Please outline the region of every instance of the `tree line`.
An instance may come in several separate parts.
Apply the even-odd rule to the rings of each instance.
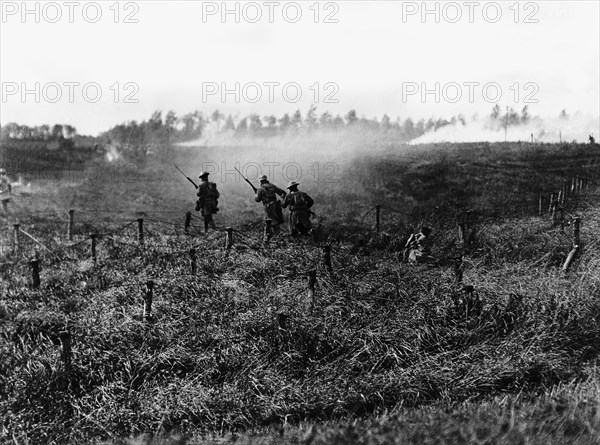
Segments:
[[[205,136],[207,132],[237,136],[270,137],[288,134],[309,134],[318,130],[339,131],[346,129],[356,129],[377,133],[388,134],[400,141],[409,141],[427,133],[449,125],[467,125],[467,121],[463,114],[459,114],[448,119],[438,118],[421,119],[416,121],[409,117],[403,120],[398,117],[393,119],[385,113],[380,119],[374,118],[359,117],[355,110],[348,111],[344,116],[336,115],[326,112],[318,114],[315,106],[311,106],[304,116],[299,109],[292,114],[286,113],[280,117],[273,115],[261,116],[255,113],[242,117],[222,114],[219,110],[206,114],[198,110],[179,116],[172,110],[164,114],[159,110],[153,112],[149,119],[139,122],[134,120],[116,125],[99,135],[98,140],[106,144],[112,143],[138,145],[154,143],[164,144],[189,141]],[[18,139],[23,140],[52,142],[57,140],[63,147],[68,146],[75,137],[79,136],[75,127],[65,124],[45,125],[30,127],[13,123],[0,127],[0,140]],[[518,113],[512,107],[503,112],[497,103],[486,118],[491,127],[497,129],[526,124],[536,118],[530,115],[527,105]],[[559,116],[564,119],[569,119],[564,109]],[[474,116],[471,120],[479,119]]]

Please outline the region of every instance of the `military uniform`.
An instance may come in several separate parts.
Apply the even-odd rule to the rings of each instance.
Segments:
[[[276,197],[279,196],[285,199],[286,192],[268,181],[266,176],[261,177],[261,184],[257,191],[255,199],[256,202],[262,202],[264,207],[266,219],[270,219],[272,222],[272,226],[275,228],[284,222],[281,203]]]
[[[429,236],[432,230],[427,227],[423,227],[419,233],[411,235],[405,246],[405,255],[410,263],[416,264],[417,263],[432,263],[437,260],[431,255],[430,244],[430,240]]]
[[[218,199],[220,196],[215,183],[207,181],[209,173],[203,171],[200,176],[201,181],[198,187],[197,192],[198,200],[196,206],[196,211],[200,211],[204,221],[204,226],[205,232],[208,232],[208,227],[216,228],[212,215],[218,213]]]
[[[6,174],[6,171],[2,168],[0,168],[0,199],[2,210],[2,214],[6,216],[8,215],[8,205],[10,201],[11,194],[12,188],[11,183],[9,179]]]
[[[284,208],[290,207],[290,212],[289,225],[291,234],[296,236],[299,232],[304,235],[308,234],[312,228],[312,224],[310,220],[310,210],[314,203],[314,200],[307,194],[297,190],[298,183],[292,181],[287,187],[290,191],[285,197],[282,204],[283,209]]]

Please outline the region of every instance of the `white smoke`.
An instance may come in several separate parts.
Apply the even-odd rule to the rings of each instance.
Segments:
[[[521,141],[528,142],[537,142],[551,143],[575,141],[579,143],[584,143],[588,141],[589,135],[593,135],[597,140],[600,133],[600,118],[577,113],[565,119],[557,118],[532,118],[527,124],[513,125],[506,128],[501,121],[493,122],[489,119],[481,119],[473,118],[463,125],[460,121],[431,131],[411,141],[410,144],[469,142],[501,142],[506,140],[513,142]]]
[[[121,153],[115,145],[110,145],[106,147],[105,157],[108,162],[113,162],[121,159],[122,157]]]

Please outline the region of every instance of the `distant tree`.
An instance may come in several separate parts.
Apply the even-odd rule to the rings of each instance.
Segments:
[[[248,120],[245,116],[238,124],[235,131],[237,136],[238,135],[244,135],[248,133]]]
[[[355,110],[350,110],[346,115],[345,117],[346,123],[349,126],[353,125],[357,120],[358,120],[357,115]]]
[[[524,106],[521,112],[521,119],[520,117],[521,123],[526,124],[530,122],[531,117],[528,111],[528,105]]]
[[[519,114],[511,107],[505,114],[502,119],[503,124],[506,125],[510,126],[519,125],[521,121]]]
[[[56,140],[60,138],[64,137],[63,132],[63,126],[58,124],[54,124],[52,128],[51,133],[50,135],[52,140]]]
[[[296,130],[301,128],[302,126],[302,116],[300,110],[296,110],[290,121],[290,126],[291,128]]]
[[[224,114],[220,113],[218,109],[211,114],[211,121],[214,122],[220,127],[220,122],[225,119],[225,118]]]
[[[174,111],[170,110],[165,117],[165,137],[167,142],[170,142],[172,140],[174,131],[175,131],[175,125],[178,119]]]
[[[420,119],[417,123],[415,127],[415,137],[418,137],[424,134],[425,134],[425,121],[424,119]]]
[[[500,106],[497,103],[493,108],[490,116],[492,120],[496,121],[497,120],[500,118],[501,112]]]
[[[45,124],[39,127],[41,132],[40,133],[43,140],[47,141],[50,137],[50,129],[49,125]]]
[[[272,115],[268,116],[264,116],[263,119],[267,125],[268,128],[275,128],[277,124],[277,120],[276,116]]]
[[[285,132],[289,130],[291,121],[290,117],[288,113],[286,113],[279,119],[279,123],[281,131]]]
[[[310,131],[315,130],[318,126],[316,114],[316,109],[315,105],[311,105],[304,121],[306,128]]]
[[[568,120],[569,117],[565,109],[563,109],[558,117],[562,120]]]
[[[428,132],[436,129],[436,124],[433,118],[429,118],[426,123],[425,128],[426,131]]]
[[[223,126],[223,131],[234,131],[235,129],[235,124],[231,115],[228,115],[227,119],[225,121],[224,128]]]
[[[337,129],[341,129],[344,125],[344,121],[341,116],[337,115],[336,116],[333,120],[332,125],[333,128],[337,130]]]
[[[459,113],[459,115],[457,117],[458,122],[460,122],[464,127],[466,124],[466,120],[465,116],[461,113]]]
[[[402,128],[403,133],[405,138],[409,140],[414,138],[415,134],[415,128],[414,123],[411,118],[407,118],[404,122]]]
[[[163,124],[162,121],[162,111],[158,110],[154,111],[151,117],[148,122],[149,126],[151,130],[160,130]]]
[[[263,126],[260,116],[257,114],[251,114],[249,117],[249,123],[248,127],[251,132],[257,134],[255,133],[259,133]]]
[[[332,115],[328,112],[324,112],[320,117],[319,120],[319,124],[321,128],[331,128],[333,125],[333,119]]]
[[[386,114],[384,114],[381,121],[381,129],[385,132],[389,131],[392,128],[391,121],[390,117]]]

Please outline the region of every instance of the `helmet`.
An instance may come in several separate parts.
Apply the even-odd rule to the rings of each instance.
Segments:
[[[267,175],[262,175],[260,178],[260,180],[261,182],[266,181],[268,181]]]
[[[200,175],[199,174],[199,178],[207,177],[210,173],[206,171],[202,171]]]
[[[290,181],[290,182],[287,187],[287,189],[291,189],[298,186],[300,184],[294,181]]]

